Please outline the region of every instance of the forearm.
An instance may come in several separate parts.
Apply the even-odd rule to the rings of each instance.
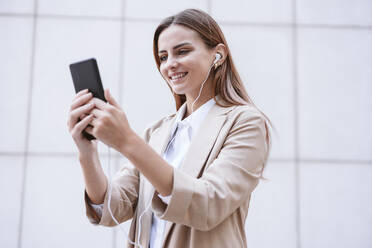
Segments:
[[[173,167],[170,165],[156,152],[140,137],[134,133],[131,137],[127,145],[123,146],[119,151],[130,160],[136,167],[150,182],[155,188],[162,196],[166,196],[171,194],[173,185]]]
[[[93,204],[99,204],[103,203],[104,199],[107,189],[107,180],[97,155],[93,159],[89,159],[81,157],[79,159],[83,173],[86,189],[88,195]]]

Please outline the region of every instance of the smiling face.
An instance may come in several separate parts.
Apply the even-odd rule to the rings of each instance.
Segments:
[[[213,49],[208,49],[202,40],[196,32],[186,27],[179,25],[171,25],[162,32],[159,37],[158,44],[159,51],[158,54],[160,62],[160,71],[163,77],[172,88],[175,93],[180,95],[185,94],[187,99],[194,99],[198,96],[201,85],[205,79],[214,59],[215,53]],[[204,85],[202,95],[211,94],[213,93],[209,79]]]

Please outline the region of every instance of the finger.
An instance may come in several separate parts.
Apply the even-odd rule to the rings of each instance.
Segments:
[[[88,89],[84,89],[80,91],[76,94],[76,96],[80,96],[86,93],[88,93]]]
[[[106,114],[104,111],[97,108],[93,108],[95,109],[92,109],[90,113],[94,115],[94,117],[99,118],[101,118],[107,115]]]
[[[73,102],[78,98],[85,94],[88,94],[89,93],[88,89],[83,89],[85,90],[82,90],[77,93],[76,94],[73,99]]]
[[[92,100],[91,98],[91,102],[95,102],[94,103],[96,107],[97,108],[101,110],[103,110],[107,109],[107,104],[105,102],[98,98],[94,97]]]
[[[79,134],[88,126],[90,122],[93,118],[93,115],[88,115],[85,119],[76,124],[72,132],[75,133],[79,133]]]
[[[81,120],[82,120],[88,116],[88,114],[83,114],[78,118]]]
[[[79,117],[83,115],[84,114],[88,114],[94,107],[94,103],[90,103],[88,104],[87,104],[77,108],[70,112],[69,121],[69,130],[72,130],[76,124],[79,120]]]
[[[109,90],[110,89],[105,89],[105,97],[109,104],[110,104],[116,107],[120,107],[120,105],[119,105],[111,94]]]
[[[90,100],[93,96],[92,93],[88,93],[84,94],[74,99],[70,107],[70,110],[72,110],[84,104]]]
[[[93,132],[93,127],[91,126],[87,126],[85,129],[85,130],[87,133],[93,135],[91,136],[96,136],[93,134],[94,130]]]
[[[102,125],[102,121],[99,119],[94,117],[90,122],[90,126],[94,128],[95,126],[97,128],[101,123]],[[93,114],[92,114],[93,116],[95,115]]]

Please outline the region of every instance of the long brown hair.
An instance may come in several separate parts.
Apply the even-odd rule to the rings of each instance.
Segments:
[[[177,14],[166,18],[160,24],[155,31],[153,42],[153,52],[157,67],[160,73],[160,60],[158,54],[158,40],[161,33],[167,28],[172,25],[181,25],[195,31],[200,37],[208,48],[211,49],[221,43],[225,45],[227,52],[227,56],[224,62],[216,69],[211,72],[211,76],[215,91],[214,94],[214,99],[219,106],[226,107],[237,105],[250,105],[255,107],[265,118],[266,140],[268,147],[268,155],[271,145],[271,137],[268,125],[272,126],[268,117],[261,111],[257,108],[248,94],[233,62],[229,47],[219,26],[213,18],[208,14],[200,10],[194,9],[187,9]],[[171,87],[167,84],[171,91],[174,97],[176,105],[176,109],[178,110],[186,100],[186,96],[177,94],[172,91]],[[225,103],[224,105],[215,98],[218,94]]]

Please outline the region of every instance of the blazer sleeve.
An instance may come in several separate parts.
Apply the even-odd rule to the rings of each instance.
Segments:
[[[96,225],[113,226],[117,225],[115,221],[113,220],[109,211],[109,207],[108,203],[110,194],[111,191],[110,209],[116,220],[120,223],[124,222],[132,218],[136,209],[139,195],[139,171],[128,161],[120,171],[116,173],[108,187],[104,199],[102,212],[102,216],[98,215],[92,206],[89,198],[86,192],[84,193],[86,212],[86,216],[91,223]],[[161,121],[158,121],[146,128],[142,136],[145,141],[148,142],[154,129],[160,125]]]
[[[200,178],[195,178],[179,170],[174,169],[174,174],[173,187],[169,204],[165,204],[154,194],[152,202],[152,206],[156,214],[159,218],[205,231],[211,230],[234,212],[245,201],[249,198],[251,193],[257,185],[267,158],[268,149],[266,139],[266,124],[260,113],[246,112],[236,122],[232,127],[217,157],[209,166]]]
[[[128,163],[116,174],[112,181],[108,186],[104,199],[102,213],[101,217],[96,213],[91,204],[91,202],[85,190],[85,198],[86,214],[88,218],[91,223],[100,225],[109,226],[115,226],[116,224],[112,218],[108,209],[108,200],[110,196],[109,192],[111,191],[111,196],[110,203],[111,211],[116,220],[120,223],[132,218],[136,207],[138,196],[139,175],[137,170],[129,163]]]

